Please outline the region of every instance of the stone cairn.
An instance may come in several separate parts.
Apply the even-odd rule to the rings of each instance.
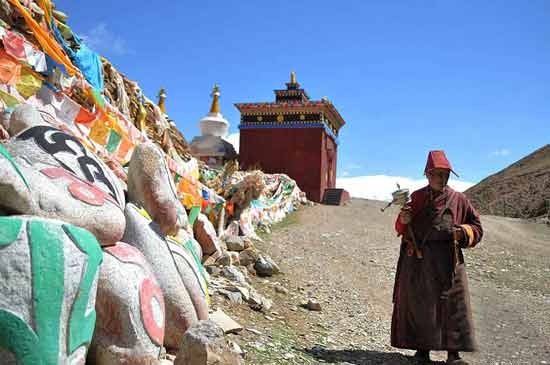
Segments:
[[[222,241],[207,216],[200,213],[191,226],[187,212],[179,200],[161,149],[153,141],[137,145],[128,164],[127,184],[123,183],[106,164],[71,134],[50,126],[33,106],[23,105],[16,108],[4,125],[10,136],[0,146],[0,357],[3,364],[157,364],[176,362],[180,364],[242,363],[242,358],[224,337],[222,327],[209,319],[210,290],[224,292],[209,285],[209,271],[223,270],[224,277],[246,292],[246,302],[267,308],[271,304],[251,289],[242,271],[235,266],[240,263],[263,274],[269,272],[269,260],[262,260],[249,240],[236,236],[228,236]]]

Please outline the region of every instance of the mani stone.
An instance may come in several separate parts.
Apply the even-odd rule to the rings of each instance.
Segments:
[[[164,295],[166,314],[166,327],[164,343],[167,348],[178,349],[186,330],[199,319],[207,319],[206,284],[200,274],[200,270],[196,265],[196,261],[193,256],[182,247],[175,243],[167,241],[160,231],[159,225],[147,218],[144,211],[129,203],[125,209],[127,225],[123,240],[138,248],[146,258],[150,264]]]
[[[97,318],[95,331],[90,351],[89,360],[96,365],[135,364],[153,364],[157,359],[163,344],[165,328],[165,312],[163,295],[150,266],[141,252],[136,248],[120,241],[116,245],[104,248],[104,261],[101,267],[98,289],[98,298],[96,304]]]
[[[185,334],[179,351],[175,360],[174,365],[213,365],[217,364],[232,365],[244,365],[244,361],[241,356],[233,351],[224,337],[224,333],[222,328],[212,321],[209,320],[205,321],[199,321],[190,328]]]
[[[55,220],[26,216],[0,217],[0,363],[7,365],[24,364],[42,364],[46,365],[69,364],[84,364],[88,347],[91,341],[96,317],[95,307],[99,268],[103,258],[101,249],[96,239],[90,232],[78,227]]]
[[[200,320],[208,319],[208,283],[207,285],[208,274],[200,262],[200,257],[193,253],[193,240],[186,242],[178,242],[166,237],[166,241],[173,257],[177,268],[197,313],[197,318]]]
[[[36,126],[44,125],[48,125],[48,123],[44,121],[39,112],[36,108],[31,105],[27,104],[22,104],[15,108],[11,114],[9,118],[9,124],[5,126],[9,132],[10,136],[14,136],[27,129]]]
[[[161,232],[165,235],[177,235],[180,228],[188,229],[188,220],[186,212],[178,198],[176,189],[163,153],[159,147],[152,142],[147,142],[139,145],[134,149],[129,165],[128,172],[128,196],[130,201],[144,208],[151,216],[152,220],[159,224]]]
[[[24,131],[0,146],[0,206],[11,213],[31,215],[62,220],[89,230],[104,245],[116,243],[123,235],[125,223],[123,207],[125,203],[122,189],[118,180],[106,165],[88,150],[75,138],[57,129],[47,126],[35,126]]]
[[[208,256],[221,251],[220,241],[217,235],[216,231],[212,223],[208,220],[207,216],[201,213],[194,222],[193,227],[193,231],[195,239],[197,240],[202,248],[203,254],[206,256]]]
[[[192,255],[197,258],[200,263],[203,259],[203,249],[199,243],[194,237],[192,232],[189,232],[183,229],[180,229],[176,237],[172,237],[174,241],[187,243],[185,245]]]

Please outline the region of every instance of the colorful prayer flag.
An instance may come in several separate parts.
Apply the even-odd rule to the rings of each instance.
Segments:
[[[20,95],[26,99],[35,94],[40,89],[42,85],[42,81],[40,78],[36,77],[34,73],[25,67],[23,67],[21,71],[20,81],[16,84],[16,88]]]
[[[108,140],[106,146],[107,151],[111,152],[109,153],[114,153],[115,149],[116,150],[120,143],[122,138],[120,134],[115,131],[114,129],[110,129]]]
[[[4,36],[3,41],[4,47],[7,53],[17,59],[26,61],[26,57],[24,44],[25,42],[23,37],[14,32],[8,30],[6,33],[6,36]]]
[[[90,130],[90,132],[89,137],[95,142],[101,145],[105,145],[107,141],[108,134],[110,129],[106,126],[105,122],[101,119],[97,119],[93,124]]]
[[[0,82],[6,84],[11,85],[15,85],[18,81],[20,76],[21,66],[14,58],[7,54],[4,50],[0,50]]]

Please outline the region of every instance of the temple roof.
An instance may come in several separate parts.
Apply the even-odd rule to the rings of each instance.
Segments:
[[[285,103],[267,102],[245,103],[236,103],[234,104],[242,114],[251,115],[260,115],[284,113],[313,112],[317,112],[321,111],[325,113],[329,120],[338,131],[345,123],[343,118],[331,102],[327,100],[323,100],[321,101],[309,101],[302,103]]]
[[[280,114],[307,112],[323,112],[334,129],[337,131],[346,123],[333,104],[326,98],[318,101],[310,100],[305,90],[300,88],[300,84],[296,80],[296,75],[292,71],[290,81],[286,84],[288,89],[275,90],[276,102],[263,102],[241,103],[235,103],[236,108],[244,115],[257,115]]]

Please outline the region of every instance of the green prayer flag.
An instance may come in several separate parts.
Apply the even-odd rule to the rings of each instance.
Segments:
[[[201,211],[201,207],[199,206],[192,206],[189,213],[189,223],[190,223],[192,227],[194,223],[198,216]]]
[[[97,103],[103,108],[105,107],[105,101],[102,94],[100,90],[93,88],[92,89],[92,94]]]
[[[111,153],[113,153],[118,147],[121,141],[122,137],[113,129],[111,129],[110,132],[106,146],[107,151]]]
[[[14,107],[20,104],[19,100],[8,93],[4,92],[5,91],[0,90],[0,98],[5,102],[8,107]]]

